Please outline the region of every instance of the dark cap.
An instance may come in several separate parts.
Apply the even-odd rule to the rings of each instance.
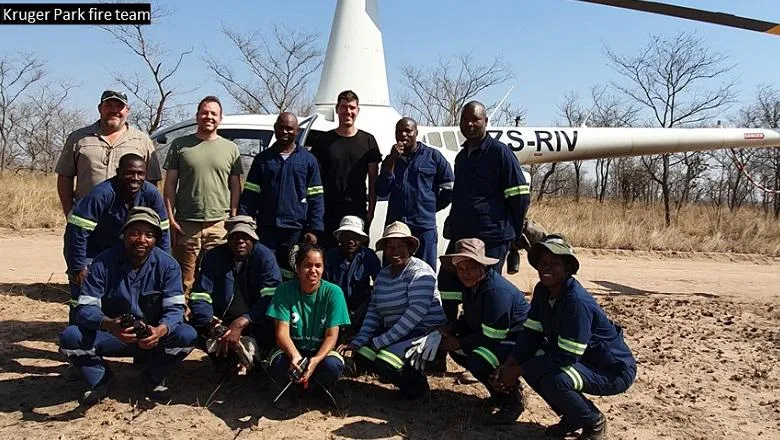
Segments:
[[[118,100],[124,104],[128,106],[128,99],[126,94],[122,92],[118,91],[110,90],[106,90],[102,93],[100,101],[101,103],[105,101],[110,99],[114,99]]]
[[[162,227],[160,217],[152,208],[137,206],[131,209],[128,217],[122,228],[123,232],[131,223],[138,222],[143,222],[152,225],[156,229],[158,236],[162,234]]]

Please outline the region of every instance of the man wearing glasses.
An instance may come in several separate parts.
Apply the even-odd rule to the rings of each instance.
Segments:
[[[152,142],[146,133],[128,125],[127,120],[130,110],[126,93],[106,89],[102,94],[98,108],[100,119],[93,124],[76,130],[69,135],[64,146],[55,169],[57,175],[57,189],[63,212],[67,218],[75,202],[83,197],[97,184],[115,175],[119,160],[124,154],[133,153],[142,157],[147,164],[146,179],[155,186],[161,178],[161,168]]]

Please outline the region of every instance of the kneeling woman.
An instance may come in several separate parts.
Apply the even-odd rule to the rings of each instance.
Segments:
[[[529,262],[538,272],[540,281],[535,287],[530,310],[514,352],[492,377],[494,387],[507,389],[516,386],[520,375],[540,395],[561,418],[560,423],[547,428],[547,436],[564,437],[582,428],[580,439],[602,439],[606,432],[606,418],[584,394],[604,396],[622,393],[630,387],[636,377],[636,363],[630,350],[623,340],[622,329],[610,321],[603,310],[594,299],[572,275],[577,273],[579,264],[571,246],[563,235],[551,234],[545,240],[534,245],[528,255]]]
[[[436,275],[433,269],[421,259],[412,256],[420,245],[405,223],[395,222],[385,228],[383,236],[376,244],[378,250],[382,250],[389,264],[378,273],[365,319],[357,336],[348,344],[341,347],[341,351],[357,349],[356,364],[366,369],[375,371],[381,379],[390,382],[399,387],[402,395],[409,399],[417,399],[425,396],[429,390],[427,379],[423,373],[413,368],[405,357],[405,353],[412,346],[412,341],[425,335],[447,323],[436,286]]]
[[[344,365],[342,356],[334,350],[338,339],[339,327],[350,324],[347,308],[343,293],[338,286],[321,279],[324,269],[324,254],[322,248],[314,245],[303,244],[295,256],[295,270],[298,278],[278,285],[272,302],[267,311],[267,316],[275,319],[275,337],[278,348],[270,355],[270,372],[277,384],[284,386],[289,380],[289,371],[294,368],[300,370],[299,366],[304,357],[309,360],[308,366],[303,370],[299,384],[308,389],[310,379],[316,387],[321,387],[335,397],[342,393],[334,393],[333,387],[342,374]],[[285,392],[284,396],[288,404],[295,392]]]

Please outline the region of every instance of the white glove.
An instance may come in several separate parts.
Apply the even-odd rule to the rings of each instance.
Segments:
[[[434,360],[441,340],[441,335],[438,330],[427,335],[412,341],[412,345],[405,354],[405,357],[410,360],[411,366],[419,371],[423,371],[427,362]]]
[[[425,341],[423,344],[422,358],[426,361],[433,361],[437,353],[439,345],[441,341],[441,334],[438,330],[431,333],[425,337]]]

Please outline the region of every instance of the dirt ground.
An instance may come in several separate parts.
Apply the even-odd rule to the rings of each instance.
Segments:
[[[487,394],[480,385],[458,385],[453,378],[460,368],[450,363],[448,375],[430,376],[432,391],[429,402],[405,403],[387,386],[368,378],[350,380],[351,405],[346,414],[333,414],[317,401],[307,401],[285,413],[272,408],[268,380],[261,375],[235,378],[216,391],[209,361],[199,352],[192,352],[170,382],[176,398],[171,404],[154,406],[142,401],[135,369],[126,360],[112,361],[118,374],[110,398],[84,412],[76,403],[82,385],[65,382],[60,376],[65,366],[56,346],[57,337],[67,320],[67,300],[60,231],[0,232],[0,439],[54,439],[273,438],[406,438],[447,439],[542,438],[543,427],[556,421],[554,415],[532,391],[527,391],[529,407],[514,426],[497,428],[483,424],[486,408],[480,400]],[[612,319],[621,324],[638,361],[639,373],[636,383],[624,395],[593,399],[610,420],[610,438],[617,439],[761,439],[780,438],[780,264],[780,260],[751,255],[655,253],[582,250],[580,280],[596,297]],[[533,286],[535,275],[526,268],[512,279],[526,292]]]

